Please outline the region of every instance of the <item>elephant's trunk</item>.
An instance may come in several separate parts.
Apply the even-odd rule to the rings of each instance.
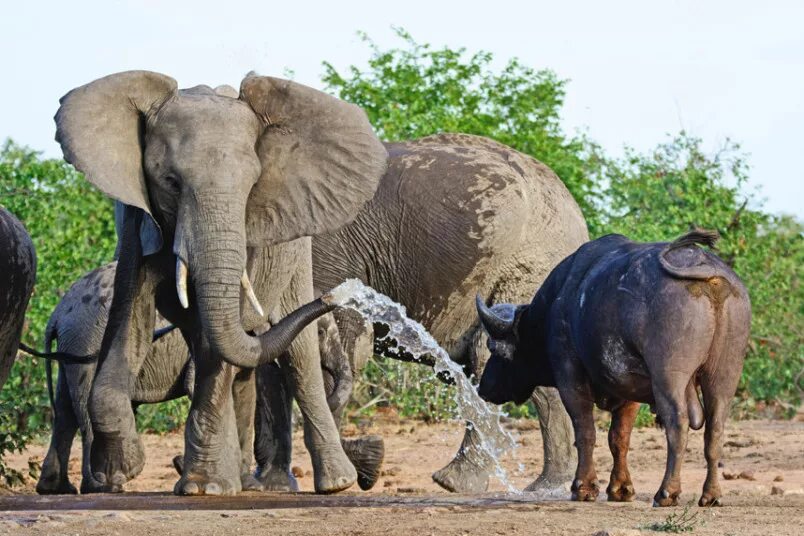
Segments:
[[[241,325],[241,282],[246,262],[245,224],[243,207],[223,206],[219,195],[215,207],[202,206],[200,224],[196,229],[203,229],[201,237],[196,231],[193,243],[183,245],[190,253],[190,267],[192,280],[203,331],[213,353],[232,365],[245,368],[253,368],[276,359],[284,352],[299,332],[311,322],[334,308],[325,297],[304,305],[273,326],[264,334],[258,337],[247,334]],[[233,217],[227,217],[233,212],[240,215]],[[228,216],[221,218],[222,213]]]

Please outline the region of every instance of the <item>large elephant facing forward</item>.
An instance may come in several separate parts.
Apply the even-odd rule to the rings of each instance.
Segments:
[[[174,79],[154,72],[132,71],[107,76],[67,93],[56,116],[57,135],[66,159],[86,175],[87,179],[125,206],[119,221],[119,260],[114,283],[114,294],[89,403],[94,438],[91,449],[92,490],[115,491],[141,470],[144,457],[131,410],[131,391],[151,344],[156,310],[180,329],[195,359],[194,396],[186,425],[183,474],[174,489],[177,494],[230,494],[241,490],[241,462],[252,448],[249,431],[238,434],[236,423],[254,410],[251,372],[238,373],[237,367],[252,368],[280,357],[290,373],[292,387],[305,419],[305,440],[312,457],[316,491],[331,492],[349,487],[358,477],[342,449],[325,396],[314,327],[304,327],[333,306],[320,299],[296,309],[313,298],[310,235],[333,231],[352,220],[365,201],[371,198],[385,167],[386,154],[361,109],[295,82],[251,75],[243,79],[239,95],[230,88],[212,89],[202,86],[179,91]],[[273,327],[261,336],[252,333],[268,320]],[[259,302],[265,307],[267,319],[260,312]],[[232,394],[246,398],[235,403]]]
[[[0,310],[0,388],[1,390],[9,374],[17,354],[24,323],[25,312],[34,286],[36,275],[36,254],[29,235],[20,221],[4,207],[0,206],[0,259]]]
[[[545,164],[486,138],[461,134],[443,134],[412,141],[385,144],[389,154],[388,168],[373,199],[363,207],[355,221],[336,232],[313,238],[314,277],[317,288],[326,289],[347,278],[357,278],[405,306],[410,316],[423,324],[456,362],[463,364],[467,373],[479,375],[489,354],[484,333],[475,314],[474,296],[479,292],[495,301],[528,299],[557,263],[589,239],[581,211],[560,179]],[[537,389],[532,396],[540,417],[545,453],[544,471],[529,489],[568,482],[574,466],[572,426],[555,389]],[[438,484],[452,491],[479,492],[487,488],[492,462],[477,449],[478,435],[469,429],[454,461],[433,475]],[[257,444],[274,443],[289,433],[287,403],[284,411],[266,411],[265,403],[258,404]],[[366,328],[352,313],[335,310],[343,342],[356,341]],[[290,453],[271,451],[271,456],[262,456],[258,448],[257,459],[261,474],[287,463]],[[371,354],[371,345],[359,344],[346,349],[357,369]],[[270,369],[258,371],[264,382]]]

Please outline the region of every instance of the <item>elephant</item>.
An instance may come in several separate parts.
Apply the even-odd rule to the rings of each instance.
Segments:
[[[499,300],[526,300],[557,263],[589,239],[582,212],[563,183],[547,165],[488,138],[464,134],[440,134],[412,141],[385,144],[389,155],[388,168],[372,200],[365,205],[353,222],[334,232],[313,237],[313,274],[316,287],[324,289],[348,278],[356,278],[405,306],[410,317],[420,322],[468,373],[478,376],[488,355],[483,331],[474,313],[474,292],[484,292]],[[538,410],[544,442],[545,465],[541,474],[527,489],[556,486],[570,480],[574,464],[573,439],[570,421],[554,388],[536,389],[532,398]],[[433,475],[434,481],[448,490],[466,493],[486,491],[493,463],[478,447],[479,435],[469,426],[454,461]],[[274,405],[258,402],[256,443],[289,445],[289,404],[273,400]],[[372,354],[372,345],[363,341],[371,331],[354,312],[335,310],[342,341],[353,344],[346,352],[357,369]],[[289,461],[291,452],[271,450],[268,457],[257,451],[258,472],[280,474]],[[276,369],[258,370],[264,384],[272,387],[258,390],[258,398],[281,391],[281,376]]]
[[[32,293],[36,277],[36,253],[31,239],[22,223],[4,207],[0,206],[0,249],[3,253],[0,257],[0,273],[4,275],[0,279],[0,390],[5,384],[17,355],[24,324],[25,312]]]
[[[44,460],[36,488],[39,494],[74,494],[78,492],[68,479],[68,462],[75,432],[80,429],[82,440],[82,494],[91,491],[90,450],[93,436],[88,406],[89,398],[97,367],[95,362],[81,364],[65,363],[62,359],[52,403],[54,410],[54,419],[50,445]],[[60,353],[70,355],[97,355],[100,351],[112,299],[116,262],[112,262],[86,274],[71,286],[52,313],[45,331],[45,349],[50,354],[55,341]],[[145,358],[132,390],[131,406],[162,402],[186,396],[192,397],[194,382],[194,367],[189,350],[180,333],[158,314],[153,344]],[[334,319],[330,313],[318,318],[318,337],[328,400],[339,400],[338,394],[344,389],[351,389],[352,378],[345,356],[340,352],[341,345]],[[382,446],[370,436],[342,441],[344,448],[359,475],[377,475],[382,458]],[[261,488],[260,484],[247,476],[249,468],[245,468],[241,481],[249,480],[249,489]],[[359,452],[371,452],[378,455],[373,458],[354,455]],[[49,388],[51,383],[51,365],[46,361]],[[342,411],[342,407],[331,407],[333,412]],[[180,467],[184,461],[177,459],[175,464]]]
[[[173,489],[178,495],[235,494],[243,489],[245,461],[251,458],[253,431],[238,428],[236,423],[249,421],[254,410],[253,368],[280,359],[305,421],[304,436],[313,462],[315,491],[330,494],[354,484],[358,475],[343,450],[326,400],[315,332],[310,323],[333,308],[331,297],[313,298],[311,236],[333,231],[350,222],[365,202],[371,198],[385,169],[387,154],[360,108],[295,82],[248,73],[237,92],[233,88],[200,86],[179,90],[175,79],[151,71],[127,71],[104,77],[66,93],[56,114],[57,138],[66,160],[121,206],[117,219],[119,256],[108,323],[102,340],[98,368],[88,401],[92,430],[90,491],[117,492],[142,469],[144,455],[131,408],[132,388],[150,348],[157,310],[180,330],[192,353],[195,371],[194,394],[186,423],[183,473]],[[259,336],[254,331],[267,321],[273,327]]]
[[[607,490],[608,501],[632,501],[635,494],[627,464],[630,436],[640,403],[649,403],[665,429],[668,448],[665,475],[654,498],[654,506],[676,506],[681,492],[680,474],[689,428],[697,430],[706,425],[704,448],[708,471],[698,506],[719,505],[722,494],[718,481],[718,464],[721,458],[724,425],[741,376],[750,333],[751,307],[747,289],[731,268],[712,252],[701,249],[698,245],[714,246],[718,233],[697,229],[670,243],[636,243],[621,235],[608,235],[583,245],[554,269],[529,304],[498,303],[490,309],[479,295],[476,302],[479,317],[489,336],[490,355],[479,385],[479,395],[492,403],[524,402],[536,385],[557,386],[574,425],[579,462],[571,488],[573,501],[596,501],[599,492],[594,460],[595,434],[594,405],[613,413],[608,438],[614,462]],[[703,396],[703,408],[698,393],[699,387]]]

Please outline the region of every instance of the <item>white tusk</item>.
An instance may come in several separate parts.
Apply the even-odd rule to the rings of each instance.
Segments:
[[[188,270],[187,266],[180,257],[177,257],[176,268],[176,287],[178,298],[183,308],[186,309],[189,307],[189,303],[187,291],[187,284]]]
[[[264,317],[264,311],[255,294],[252,285],[250,281],[246,270],[244,269],[241,279],[241,284],[245,291],[248,299],[253,308],[257,312],[260,317]]]

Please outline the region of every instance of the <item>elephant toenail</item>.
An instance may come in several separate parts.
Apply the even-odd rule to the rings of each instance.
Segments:
[[[223,490],[219,484],[214,482],[211,482],[206,485],[205,491],[207,495],[221,495]]]
[[[189,482],[184,485],[183,490],[184,494],[189,495],[194,495],[198,494],[199,490],[199,486],[194,482]]]

